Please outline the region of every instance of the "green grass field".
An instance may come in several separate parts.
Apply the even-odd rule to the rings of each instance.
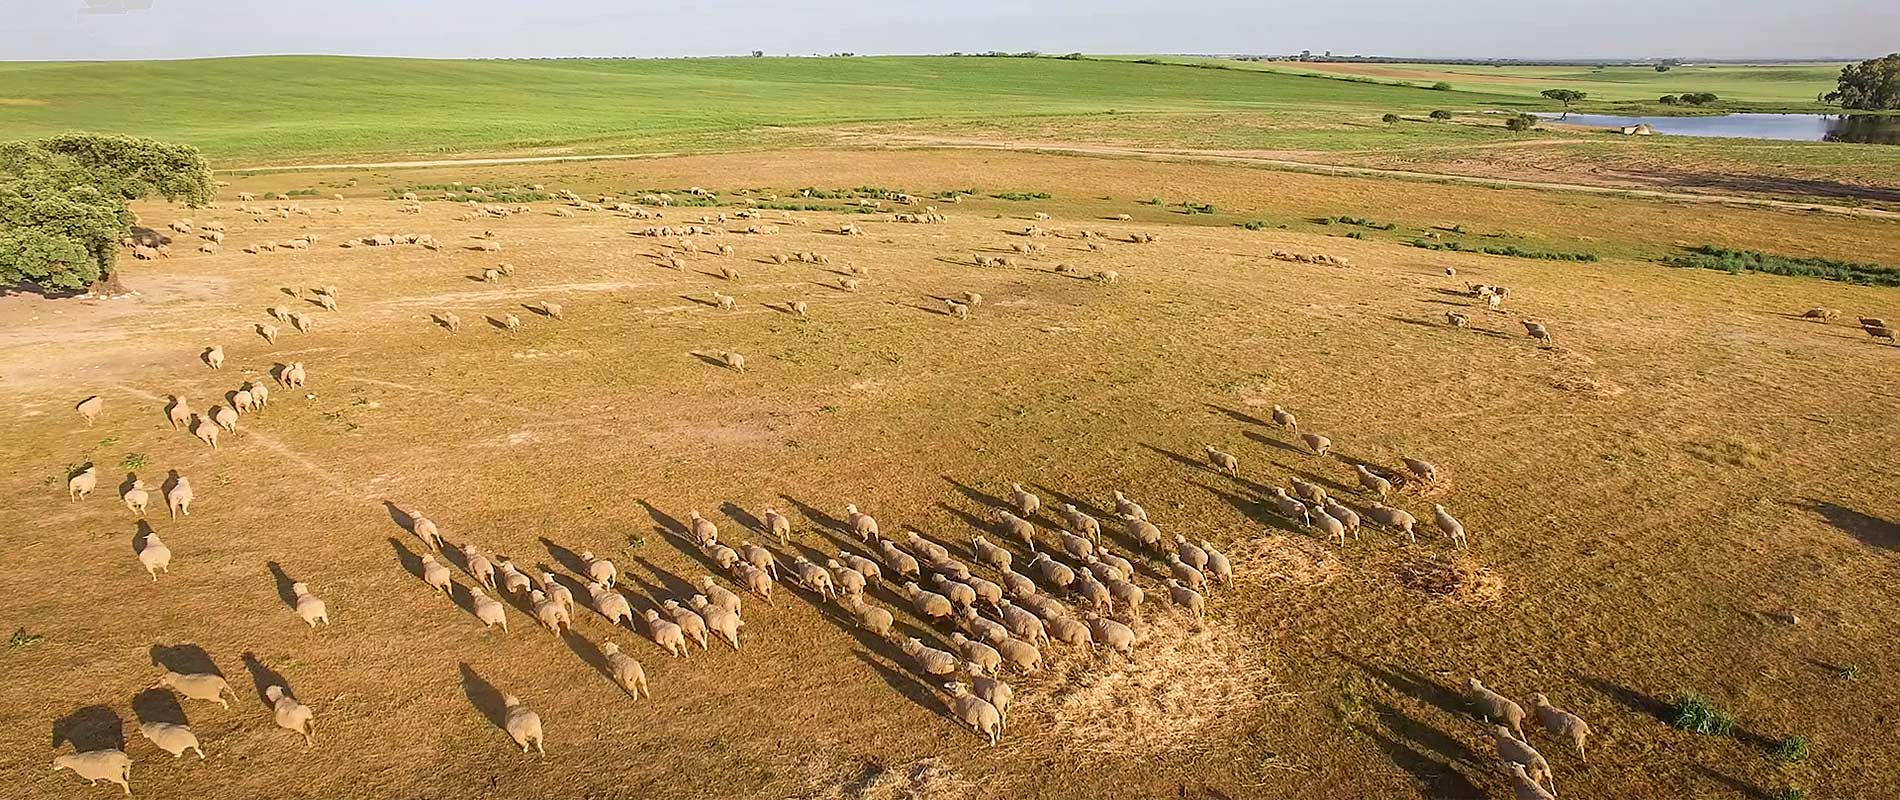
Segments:
[[[1391,110],[1420,112],[1445,105],[1476,107],[1509,97],[1225,71],[1154,68],[1150,65],[1048,59],[919,57],[559,61],[451,61],[325,57],[261,57],[163,62],[0,63],[0,138],[28,137],[75,129],[128,132],[195,144],[219,164],[271,159],[512,152],[560,148],[600,152],[636,147],[711,149],[744,146],[746,137],[776,125],[794,129],[852,122],[1103,114],[1114,112],[1272,112],[1316,116]]]

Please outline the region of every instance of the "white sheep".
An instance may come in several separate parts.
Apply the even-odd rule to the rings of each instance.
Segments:
[[[1554,339],[1544,323],[1531,321],[1521,321],[1528,335],[1532,338],[1548,344],[1554,343]]]
[[[1101,544],[1100,521],[1091,515],[1078,509],[1073,504],[1065,503],[1061,506],[1062,516],[1068,529],[1089,538],[1091,542],[1099,546]]]
[[[83,470],[69,478],[68,484],[69,492],[69,500],[74,501],[83,500],[96,489],[98,477],[98,469],[89,463]]]
[[[191,699],[218,702],[223,708],[230,708],[223,695],[228,692],[235,698],[236,693],[222,676],[210,673],[179,673],[168,670],[162,674],[151,688],[170,688],[187,698]]]
[[[478,581],[492,588],[496,588],[495,570],[492,562],[472,543],[467,543],[461,549],[469,574]]]
[[[801,555],[794,561],[792,566],[799,584],[805,588],[827,599],[834,597],[839,592],[832,579],[831,572]]]
[[[314,715],[312,709],[291,696],[282,685],[274,685],[266,688],[266,697],[272,704],[274,721],[278,726],[302,735],[305,740],[305,751],[314,744]]]
[[[638,661],[622,652],[617,644],[610,642],[599,645],[599,651],[605,660],[609,674],[615,682],[633,698],[651,698],[650,692],[644,668]]]
[[[971,546],[974,558],[978,563],[995,568],[1000,572],[1008,572],[1014,555],[1007,549],[992,544],[981,534],[973,536]]]
[[[590,605],[599,613],[615,625],[624,623],[631,627],[634,617],[628,600],[612,587],[598,582],[588,584]]]
[[[1002,623],[1011,635],[1033,644],[1048,644],[1051,639],[1043,620],[1031,611],[1016,605],[1005,599],[998,604]]]
[[[692,609],[683,606],[675,600],[670,599],[662,602],[662,610],[680,630],[685,641],[700,643],[703,652],[708,649],[709,630],[705,619]]]
[[[1010,638],[1010,631],[1001,624],[982,616],[973,608],[966,608],[957,616],[956,623],[962,631],[993,645]]]
[[[696,509],[689,511],[688,525],[689,531],[696,545],[704,549],[717,542],[718,532],[716,524],[705,518]]]
[[[742,615],[743,600],[739,595],[719,585],[711,575],[702,575],[694,584],[700,593],[706,596],[711,603],[726,609],[736,615]]]
[[[221,369],[224,363],[226,358],[224,350],[221,345],[215,345],[206,349],[202,355],[203,360],[212,370]]]
[[[572,622],[569,610],[558,600],[551,598],[546,592],[536,589],[529,593],[530,610],[536,620],[552,633],[558,635],[564,625],[571,631]]]
[[[1281,406],[1275,405],[1272,408],[1271,418],[1274,424],[1288,431],[1296,431],[1298,426],[1297,419],[1293,414],[1285,410]]]
[[[1007,535],[1013,536],[1022,541],[1032,553],[1039,552],[1035,540],[1035,528],[1031,522],[1008,511],[999,511],[998,516],[1000,531]]]
[[[1093,642],[1104,645],[1125,657],[1131,658],[1137,638],[1135,631],[1127,625],[1093,612],[1084,615]]]
[[[1174,538],[1176,545],[1176,556],[1184,563],[1198,570],[1204,570],[1209,560],[1207,552],[1188,540],[1184,535],[1177,534]]]
[[[1486,723],[1501,721],[1509,726],[1519,739],[1523,739],[1522,724],[1525,714],[1521,706],[1500,694],[1491,690],[1475,677],[1467,678],[1467,698],[1478,708],[1480,715]]]
[[[192,415],[192,411],[188,401],[181,396],[171,394],[170,399],[171,403],[167,409],[167,416],[173,430],[177,430],[182,425],[188,424]]]
[[[148,489],[142,480],[135,477],[133,483],[122,496],[122,503],[131,511],[141,517],[145,516],[150,496]]]
[[[1393,487],[1390,481],[1372,472],[1363,464],[1355,464],[1354,468],[1361,486],[1374,494],[1382,501],[1387,498]]]
[[[442,591],[446,594],[452,593],[452,577],[450,569],[445,565],[438,561],[433,553],[427,553],[422,556],[421,574],[426,585]]]
[[[324,601],[311,594],[307,583],[297,582],[292,585],[291,589],[294,596],[294,605],[297,615],[313,629],[320,622],[328,626],[330,622],[327,613],[327,607]]]
[[[1079,561],[1086,562],[1093,557],[1094,546],[1092,541],[1086,537],[1064,531],[1060,533],[1062,550],[1073,558]]]
[[[188,478],[182,475],[176,477],[173,485],[166,493],[167,504],[172,518],[176,519],[179,515],[190,516],[189,506],[196,497]]]
[[[1125,518],[1130,518],[1142,520],[1147,520],[1148,516],[1142,506],[1125,496],[1123,492],[1117,490],[1113,492],[1116,515]]]
[[[930,621],[951,618],[955,613],[955,607],[951,600],[943,595],[925,590],[914,582],[906,582],[902,587],[905,597],[910,600],[914,611],[920,616]]]
[[[1304,480],[1296,476],[1291,476],[1289,480],[1295,496],[1316,506],[1323,506],[1329,498],[1324,487],[1318,484]]]
[[[1050,636],[1056,641],[1060,641],[1071,646],[1092,647],[1093,643],[1092,632],[1086,623],[1065,615],[1054,615],[1047,619]]]
[[[749,591],[765,600],[770,605],[774,604],[771,598],[774,582],[770,573],[745,562],[740,562],[734,565],[736,577],[743,586]]]
[[[863,574],[842,564],[837,559],[828,559],[824,567],[830,572],[832,584],[837,594],[862,595],[867,586],[867,581]]]
[[[1214,445],[1209,444],[1204,446],[1205,451],[1210,461],[1215,468],[1233,477],[1238,477],[1239,463],[1237,457],[1229,453],[1217,449]]]
[[[916,638],[912,637],[906,639],[901,645],[901,649],[913,660],[920,671],[928,675],[948,675],[955,671],[959,662],[955,655],[945,651],[929,647]]]
[[[1360,526],[1360,519],[1357,513],[1329,497],[1325,503],[1323,509],[1327,515],[1342,523],[1347,532],[1351,533],[1353,538],[1357,539]]]
[[[894,622],[893,615],[887,610],[871,605],[860,596],[846,595],[840,597],[837,601],[841,607],[851,614],[854,620],[859,627],[876,635],[881,638],[889,638]]]
[[[1310,526],[1312,522],[1310,514],[1306,506],[1298,500],[1286,494],[1285,490],[1279,487],[1273,487],[1270,499],[1274,504],[1277,513],[1281,516],[1299,523],[1303,526]]]
[[[437,524],[425,516],[419,515],[412,516],[411,529],[414,534],[430,545],[432,549],[440,550],[443,546],[442,539]]]
[[[975,589],[968,585],[951,579],[941,574],[932,574],[931,579],[933,585],[937,587],[942,596],[947,597],[953,606],[960,609],[974,606],[978,599]]]
[[[490,628],[499,625],[505,633],[509,630],[506,615],[505,604],[498,600],[490,597],[478,586],[470,586],[468,590],[471,596],[472,606],[477,619],[483,623],[485,628]]]
[[[1402,456],[1401,460],[1409,471],[1422,480],[1428,483],[1436,481],[1438,473],[1437,468],[1433,463],[1418,459]]]
[[[876,583],[882,579],[882,570],[877,562],[850,552],[841,550],[838,554],[839,559],[849,568],[858,572],[863,576],[867,582]]]
[[[228,432],[235,433],[239,416],[238,412],[227,406],[220,405],[214,407],[211,411],[211,419],[214,424]]]
[[[1377,503],[1367,506],[1366,518],[1383,527],[1406,533],[1410,542],[1416,543],[1416,535],[1414,529],[1417,520],[1409,513],[1402,510]]]
[[[855,504],[847,504],[845,511],[846,522],[854,533],[864,541],[869,542],[876,538],[880,532],[878,523],[870,514],[861,512]]]
[[[1341,547],[1345,547],[1346,529],[1344,523],[1327,512],[1323,506],[1316,506],[1312,508],[1313,514],[1312,518],[1314,526],[1327,538],[1336,539]]]
[[[1557,800],[1556,796],[1539,785],[1530,777],[1524,765],[1514,762],[1507,762],[1506,767],[1513,777],[1513,789],[1516,800]]]
[[[82,418],[90,428],[103,409],[104,402],[101,397],[95,395],[86,398],[75,405],[75,410]]]
[[[1531,696],[1532,710],[1542,727],[1552,736],[1570,741],[1580,758],[1587,763],[1584,749],[1585,741],[1591,732],[1588,724],[1579,716],[1552,705],[1544,694],[1534,692]]]
[[[438,322],[452,334],[458,333],[461,325],[461,321],[458,315],[453,312],[443,312],[437,316]]]
[[[210,419],[202,416],[195,418],[192,427],[192,432],[195,437],[217,449],[220,432],[220,428]]]
[[[1329,438],[1315,433],[1303,433],[1300,437],[1302,441],[1313,454],[1324,456],[1330,451],[1331,442]]]
[[[1205,619],[1205,600],[1202,594],[1179,580],[1171,578],[1167,582],[1171,601],[1175,604],[1184,608],[1198,621]]]
[[[551,572],[543,570],[540,576],[539,587],[551,600],[559,603],[567,611],[570,616],[575,606],[575,601],[571,592],[566,586],[557,580],[555,575]]]
[[[1454,544],[1468,548],[1469,546],[1463,525],[1440,504],[1433,504],[1433,511],[1436,525]]]
[[[545,755],[543,744],[544,736],[542,722],[538,714],[522,705],[518,698],[504,694],[503,703],[505,711],[504,728],[511,738],[521,749],[524,754],[532,747],[537,753]]]
[[[239,413],[251,413],[257,410],[256,400],[252,392],[247,388],[241,388],[232,395],[232,408]]]
[[[792,528],[790,519],[776,510],[768,509],[764,512],[764,521],[767,529],[777,540],[783,546],[788,546],[791,540]]]
[[[616,567],[610,560],[595,557],[591,551],[583,551],[579,556],[587,574],[592,581],[610,586],[616,583],[618,571]]]
[[[201,761],[206,757],[198,739],[187,725],[161,722],[144,722],[139,725],[140,734],[164,751],[178,758],[187,750],[195,751]]]
[[[976,667],[984,674],[994,675],[999,674],[1003,660],[999,651],[985,643],[967,638],[961,633],[952,633],[951,644],[967,663]]]
[[[101,780],[120,785],[126,795],[130,795],[129,783],[132,759],[118,749],[101,749],[90,751],[58,755],[50,762],[54,772],[64,769],[70,770],[87,781],[89,785],[95,785]]]
[[[1143,518],[1124,517],[1124,535],[1136,541],[1140,542],[1143,546],[1158,552],[1164,548],[1164,538],[1158,527]]]
[[[539,307],[542,314],[553,319],[560,320],[564,320],[564,310],[561,304],[544,301],[540,301]]]
[[[1525,741],[1512,735],[1512,730],[1501,725],[1492,725],[1491,730],[1496,750],[1501,760],[1509,764],[1521,765],[1526,769],[1527,777],[1534,784],[1547,782],[1554,792],[1554,775],[1546,759],[1533,747]]]
[[[745,625],[743,619],[734,611],[713,603],[704,594],[696,594],[689,598],[688,604],[701,618],[709,631],[720,636],[736,651],[739,647],[738,639],[739,629]]]
[[[742,558],[746,563],[767,572],[774,581],[779,580],[779,573],[777,569],[776,558],[771,551],[747,540],[741,544],[739,551]]]
[[[739,353],[731,351],[721,351],[719,354],[720,358],[724,365],[736,371],[742,372],[746,372],[746,360],[745,356]]]
[[[994,747],[1000,739],[1001,727],[1001,714],[994,705],[980,697],[970,693],[964,683],[952,682],[943,686],[951,694],[950,707],[955,716],[963,723],[971,726],[974,732],[987,738],[990,746]]]

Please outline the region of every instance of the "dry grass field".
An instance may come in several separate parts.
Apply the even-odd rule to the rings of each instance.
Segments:
[[[417,798],[1510,797],[1510,783],[1462,690],[1469,675],[1521,702],[1540,691],[1592,724],[1587,762],[1536,730],[1564,798],[1886,798],[1900,781],[1891,735],[1899,705],[1900,503],[1892,479],[1900,438],[1900,348],[1868,339],[1853,316],[1900,317],[1894,289],[1671,268],[1622,256],[1694,241],[1893,263],[1900,255],[1894,222],[1811,214],[1271,172],[1236,167],[999,153],[815,151],[576,164],[235,177],[218,209],[137,208],[155,228],[180,215],[229,224],[225,251],[125,265],[135,299],[0,298],[0,389],[17,411],[0,423],[12,467],[0,481],[0,620],[18,631],[0,655],[0,781],[31,798],[118,796],[46,768],[53,753],[118,745],[134,757],[133,794],[149,798]],[[671,659],[636,628],[578,609],[572,632],[553,636],[513,603],[507,633],[477,623],[465,588],[447,598],[424,584],[404,508],[426,512],[448,538],[575,581],[582,550],[612,559],[637,615],[714,570],[682,524],[697,509],[730,541],[768,542],[758,519],[777,508],[796,529],[780,561],[866,549],[840,522],[848,502],[875,514],[889,538],[915,529],[969,563],[970,536],[989,535],[1011,481],[1106,517],[1116,489],[1141,502],[1162,532],[1209,540],[1233,560],[1235,583],[1210,593],[1205,625],[1167,606],[1166,565],[1109,531],[1148,594],[1133,658],[1055,644],[1040,675],[1018,676],[1003,743],[993,749],[948,716],[945,695],[899,652],[788,581],[767,601],[747,596],[741,643]],[[764,211],[777,235],[739,234],[752,220],[717,221],[681,270],[666,265],[678,242],[629,232],[738,210],[738,195],[863,185],[1052,193],[1049,201],[937,203],[945,223],[905,225],[884,214]],[[1289,228],[1248,231],[1136,202],[1192,198],[1240,215],[1368,214],[1419,226],[1460,224],[1612,256],[1590,265],[1441,252]],[[470,219],[464,206],[432,201],[405,215],[384,187],[454,181],[608,192],[698,185],[721,193],[721,208],[668,208],[662,221],[595,211]],[[1351,464],[1398,470],[1402,454],[1436,461],[1440,480],[1401,486],[1393,503],[1422,518],[1418,541],[1370,528],[1340,547],[1273,514],[1268,490],[1302,476],[1363,509]],[[290,361],[308,365],[306,389],[279,389],[214,450],[167,423],[164,396],[181,395],[200,411]],[[128,472],[154,485],[176,472],[196,487],[190,517],[130,513],[117,498]],[[234,194],[348,184],[345,200],[299,199],[315,214],[253,223]],[[229,709],[149,688],[163,669],[222,672],[236,692]],[[1739,722],[1728,737],[1674,730],[1669,704],[1685,691],[1706,695]],[[516,695],[546,723],[546,755],[521,755],[498,725],[502,693]],[[209,757],[173,760],[137,734],[137,722],[190,720]],[[316,746],[274,726],[262,690],[280,683],[315,710]],[[632,700],[604,675],[607,641],[644,663],[653,697]],[[943,647],[951,632],[916,618],[888,582],[868,593],[909,634]],[[328,602],[333,625],[309,630],[293,612],[289,584],[302,581]],[[176,552],[169,572],[150,580],[134,554],[145,523]],[[1265,420],[1277,404],[1335,443],[1320,457]],[[251,333],[280,304],[313,314],[312,332]],[[339,247],[356,236],[431,233],[442,247]],[[1430,526],[1433,502],[1460,515],[1471,547],[1457,550]],[[71,466],[98,467],[99,490],[73,503],[61,487]],[[1511,299],[1493,312],[1462,292],[1467,281],[1508,285]],[[241,246],[317,234],[311,250],[245,255]],[[972,262],[1032,242],[1048,249],[1002,268]],[[1207,443],[1239,456],[1238,478],[1208,468]],[[948,315],[940,297],[982,293],[967,321]],[[1351,259],[1348,267],[1278,260],[1274,250]],[[72,405],[95,393],[106,410],[88,427]],[[1814,305],[1842,309],[1841,322],[1799,320]],[[1546,322],[1553,345],[1527,338],[1521,320]],[[1806,743],[1804,760],[1775,757],[1787,736]],[[338,287],[334,314],[309,299],[323,285]],[[829,264],[771,263],[797,251],[826,255]],[[868,271],[857,292],[838,288],[850,264]],[[220,343],[229,361],[212,371],[197,354]],[[744,373],[717,364],[726,350],[747,355]],[[532,312],[541,300],[563,304],[564,320]],[[491,229],[503,251],[471,250]]]

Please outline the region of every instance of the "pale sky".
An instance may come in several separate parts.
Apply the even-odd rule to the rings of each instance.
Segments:
[[[819,0],[642,2],[629,0],[0,0],[0,60],[138,59],[298,53],[433,57],[676,56],[853,52],[867,54],[1017,51],[1116,53],[1290,53],[1302,51],[1427,57],[1639,58],[1765,58],[1870,57],[1900,49],[1900,2],[1885,0],[1375,0],[1279,3],[1262,0]]]

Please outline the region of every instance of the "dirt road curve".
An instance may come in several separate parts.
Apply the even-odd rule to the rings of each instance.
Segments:
[[[1662,200],[1743,205],[1799,211],[1816,211],[1862,217],[1900,219],[1900,212],[1725,194],[1678,192],[1472,176],[1453,174],[1325,164],[1264,156],[1235,151],[1186,151],[1090,144],[1065,144],[930,137],[881,135],[876,138],[856,137],[850,142],[861,147],[978,149],[1186,161],[1240,163],[1323,174],[1442,181],[1489,187],[1569,191]],[[683,154],[664,152],[453,159],[367,163],[258,166],[230,169],[221,172],[267,172],[495,165],[552,162],[648,159],[672,157]]]

